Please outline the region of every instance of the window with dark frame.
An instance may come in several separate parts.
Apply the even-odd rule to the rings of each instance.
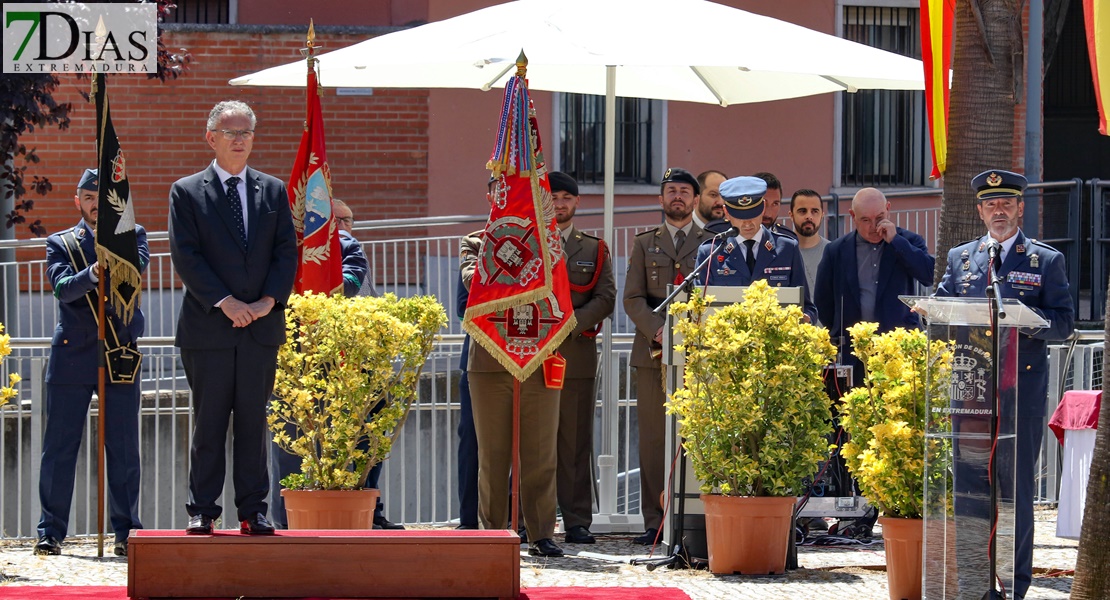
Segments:
[[[573,177],[581,184],[602,183],[604,178],[604,128],[605,96],[566,93],[561,95],[560,110],[560,169]],[[616,135],[614,181],[621,183],[652,183],[658,169],[657,161],[653,154],[655,129],[661,110],[661,101],[632,98],[617,98],[615,131]]]
[[[848,187],[891,187],[924,186],[932,168],[923,91],[885,90],[861,90],[843,96],[841,146],[841,185]],[[921,58],[919,9],[866,6],[844,6],[843,38],[917,59]]]
[[[226,24],[230,22],[229,0],[175,0],[176,8],[168,13],[166,23],[197,24]]]

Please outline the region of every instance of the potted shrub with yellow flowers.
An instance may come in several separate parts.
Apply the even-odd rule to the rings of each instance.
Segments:
[[[21,380],[21,376],[17,373],[13,372],[9,374],[9,386],[0,386],[0,407],[4,406],[18,395],[18,391],[16,387]],[[0,360],[11,354],[10,335],[6,333],[3,324],[0,324]]]
[[[886,552],[889,590],[891,600],[921,598],[923,512],[925,485],[926,419],[929,400],[947,399],[947,388],[951,380],[952,351],[944,341],[929,341],[924,331],[899,328],[880,335],[876,323],[863,322],[849,328],[855,356],[864,364],[863,384],[845,395],[839,408],[840,422],[848,437],[841,454],[863,493],[883,514],[880,519]]]
[[[301,457],[301,472],[287,475],[281,480],[290,529],[370,529],[378,490],[361,490],[371,469],[387,457],[417,396],[418,378],[438,332],[447,322],[443,307],[431,296],[399,298],[394,295],[346,298],[340,295],[292,295],[287,308],[287,342],[279,349],[275,391],[268,420],[278,447]],[[315,503],[321,501],[333,503],[334,507],[303,508],[301,502]]]
[[[743,301],[709,314],[709,299],[695,291],[689,302],[672,305],[671,313],[681,318],[674,327],[682,339],[675,349],[686,354],[683,384],[668,401],[668,412],[677,415],[683,446],[700,481],[705,511],[710,570],[716,574],[783,574],[792,528],[793,510],[805,477],[812,476],[818,462],[826,457],[828,445],[825,435],[830,429],[830,401],[824,389],[822,371],[836,354],[825,329],[805,323],[799,306],[780,306],[776,291],[760,279],[747,288]],[[770,532],[756,529],[765,524],[774,524]]]

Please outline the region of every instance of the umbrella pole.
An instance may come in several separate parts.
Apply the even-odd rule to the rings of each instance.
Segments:
[[[598,512],[603,515],[615,514],[617,505],[617,467],[619,414],[616,399],[616,385],[615,368],[612,358],[612,318],[606,318],[603,323],[602,339],[601,370],[603,379],[602,394],[602,441],[598,459],[598,473],[600,481],[598,492]],[[606,95],[604,125],[604,186],[603,239],[614,248],[614,176],[615,154],[615,90],[616,72],[614,66],[607,66],[606,71]]]

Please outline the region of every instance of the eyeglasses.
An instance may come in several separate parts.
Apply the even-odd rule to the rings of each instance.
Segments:
[[[254,130],[211,130],[209,131],[221,133],[223,138],[230,141],[234,140],[240,137],[245,140],[251,140],[254,134]]]
[[[336,217],[336,220],[342,223],[344,223],[348,225],[353,225],[354,219],[353,221],[353,216],[350,216],[346,217]]]

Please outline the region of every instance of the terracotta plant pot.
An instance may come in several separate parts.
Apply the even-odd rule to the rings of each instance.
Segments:
[[[883,517],[877,521],[881,524],[886,554],[889,595],[891,600],[920,600],[922,596],[922,575],[923,519]]]
[[[763,575],[784,573],[790,536],[794,504],[797,499],[792,497],[742,497],[702,494],[701,498],[705,506],[707,542],[710,571],[715,574],[726,574]]]
[[[282,489],[281,494],[284,499],[289,529],[372,529],[375,506],[380,493],[378,489],[350,490],[296,490]]]

